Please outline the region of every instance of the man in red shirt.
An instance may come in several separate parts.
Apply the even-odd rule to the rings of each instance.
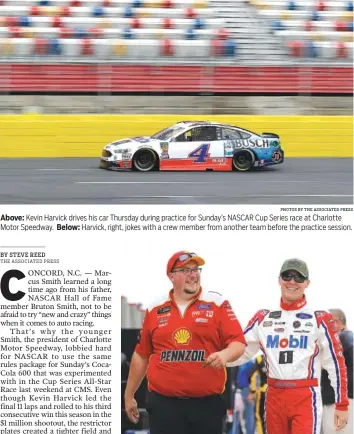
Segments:
[[[237,359],[244,353],[245,341],[241,327],[228,301],[216,292],[202,290],[200,283],[201,266],[205,264],[204,260],[196,254],[180,250],[171,257],[167,265],[167,274],[173,286],[169,293],[153,303],[146,311],[139,342],[133,355],[125,393],[125,409],[130,420],[136,424],[140,416],[134,396],[146,373],[151,394],[151,404],[149,409],[151,434],[222,434],[222,424],[226,409],[222,396],[226,381],[226,364]]]

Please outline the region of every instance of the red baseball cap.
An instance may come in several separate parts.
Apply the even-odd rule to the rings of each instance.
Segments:
[[[185,265],[189,262],[191,261],[195,261],[200,266],[204,265],[205,263],[204,259],[197,255],[197,254],[187,251],[180,251],[176,253],[169,259],[169,260],[167,264],[167,275],[171,272],[173,268],[181,267]]]

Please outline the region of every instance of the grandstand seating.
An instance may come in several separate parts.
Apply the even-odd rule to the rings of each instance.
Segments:
[[[235,56],[237,46],[229,37],[227,30],[223,28],[222,20],[215,18],[213,11],[205,0],[20,0],[0,0],[0,57],[57,57],[70,59],[79,57],[96,59],[123,58],[135,59],[178,58],[197,58],[231,57]]]
[[[70,61],[119,63],[124,62],[153,64],[158,61],[168,64],[174,62],[203,64],[207,61],[212,64],[225,65],[243,65],[255,61],[259,65],[305,64],[309,61],[321,65],[349,64],[353,57],[353,1],[341,0],[137,0],[0,0],[0,62],[4,63],[14,61],[23,62],[29,59],[36,62],[69,63]]]
[[[347,1],[290,0],[249,0],[249,4],[256,8],[258,15],[269,22],[273,32],[289,49],[290,55],[298,58],[337,59],[353,59],[353,1]]]

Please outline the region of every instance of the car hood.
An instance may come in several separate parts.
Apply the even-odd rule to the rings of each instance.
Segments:
[[[109,147],[120,148],[125,148],[131,146],[140,147],[144,147],[142,146],[147,145],[151,146],[155,144],[157,145],[161,142],[148,136],[139,136],[137,137],[123,139],[116,141],[113,142],[108,145]]]

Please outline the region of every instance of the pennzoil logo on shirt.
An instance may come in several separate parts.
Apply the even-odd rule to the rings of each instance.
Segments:
[[[187,345],[191,339],[192,338],[192,334],[191,333],[188,329],[184,328],[180,328],[173,333],[173,338],[177,344],[183,345]]]
[[[165,350],[161,352],[160,358],[160,362],[206,362],[206,357],[205,350]]]

